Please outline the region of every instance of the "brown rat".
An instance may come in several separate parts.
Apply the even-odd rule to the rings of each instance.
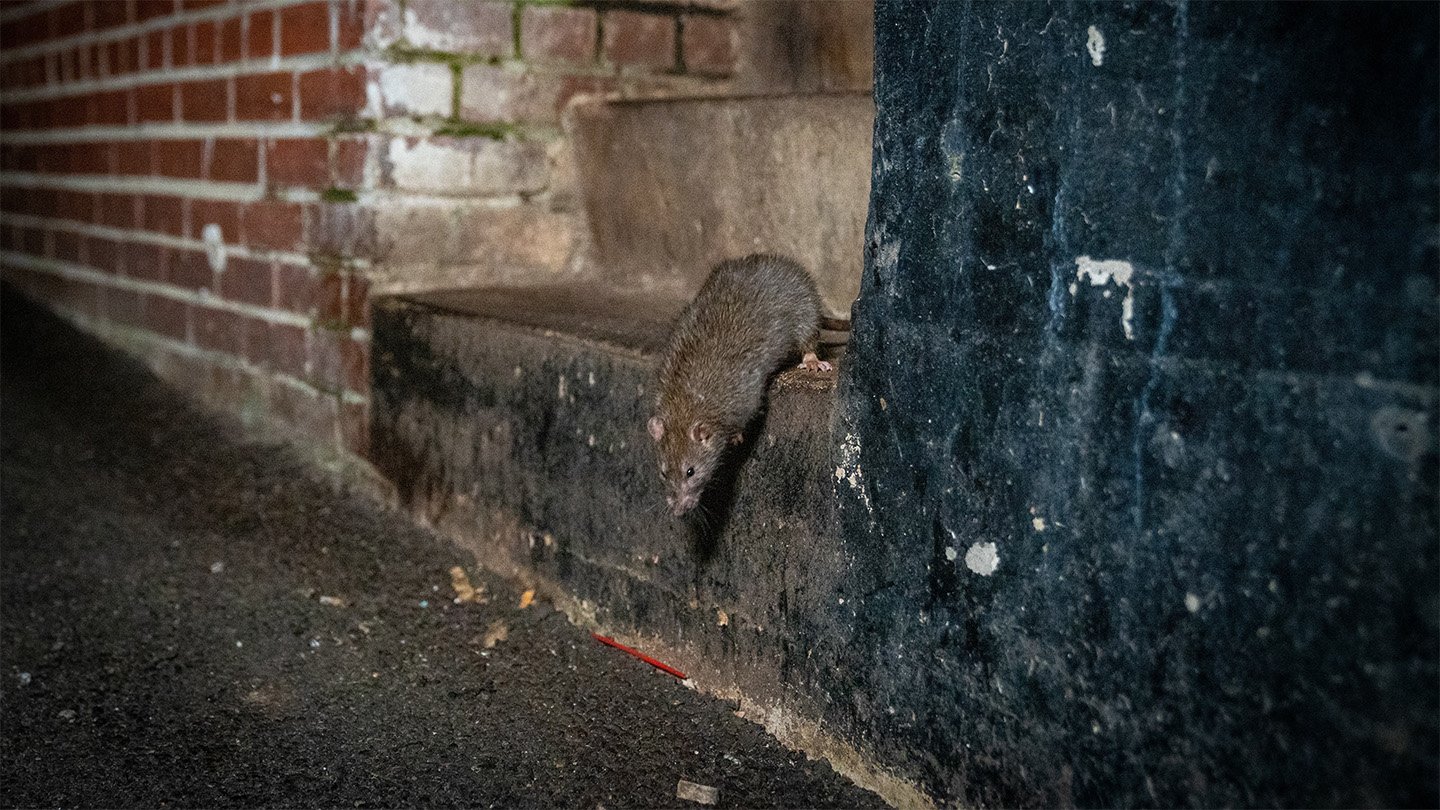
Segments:
[[[707,482],[718,468],[729,445],[741,442],[744,428],[760,409],[769,378],[791,357],[802,356],[801,366],[814,370],[831,370],[831,365],[815,356],[822,305],[814,281],[798,263],[778,255],[758,254],[720,263],[712,270],[692,303],[679,315],[660,365],[658,406],[647,427],[657,446],[661,473],[667,487],[671,512],[679,517],[695,507]]]

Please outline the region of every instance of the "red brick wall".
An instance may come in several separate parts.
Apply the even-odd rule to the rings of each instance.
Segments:
[[[78,323],[143,356],[164,375],[204,398],[254,417],[277,419],[345,450],[364,448],[368,383],[365,257],[317,250],[316,231],[326,209],[362,186],[367,138],[350,134],[363,113],[366,97],[362,44],[365,4],[324,0],[244,3],[113,0],[93,3],[6,3],[0,8],[0,268],[5,279]]]
[[[575,273],[583,262],[584,229],[560,112],[581,92],[632,96],[726,94],[736,86],[763,87],[774,70],[758,61],[746,68],[742,38],[762,39],[745,25],[767,17],[742,0],[250,0],[110,0],[103,2],[11,2],[0,4],[0,268],[6,281],[150,363],[157,371],[205,400],[255,419],[286,424],[344,452],[365,453],[368,392],[367,296],[377,292],[541,282]]]

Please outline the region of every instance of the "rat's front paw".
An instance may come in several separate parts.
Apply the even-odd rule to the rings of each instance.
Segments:
[[[807,352],[803,357],[799,367],[805,368],[811,371],[823,371],[827,372],[833,370],[832,364],[826,361],[821,361],[814,352]]]

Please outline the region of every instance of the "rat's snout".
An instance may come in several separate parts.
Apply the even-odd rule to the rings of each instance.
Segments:
[[[671,497],[667,497],[667,501],[670,505],[672,515],[678,517],[682,516],[695,507],[698,501],[698,496],[691,494],[682,495],[678,498]]]

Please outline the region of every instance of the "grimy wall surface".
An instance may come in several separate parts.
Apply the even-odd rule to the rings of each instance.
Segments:
[[[837,410],[842,525],[850,547],[868,536],[868,558],[851,573],[852,636],[816,653],[836,655],[837,723],[870,729],[880,750],[962,805],[1437,805],[1437,10],[1434,5],[969,4],[887,1],[877,7],[877,124],[865,276]]]

